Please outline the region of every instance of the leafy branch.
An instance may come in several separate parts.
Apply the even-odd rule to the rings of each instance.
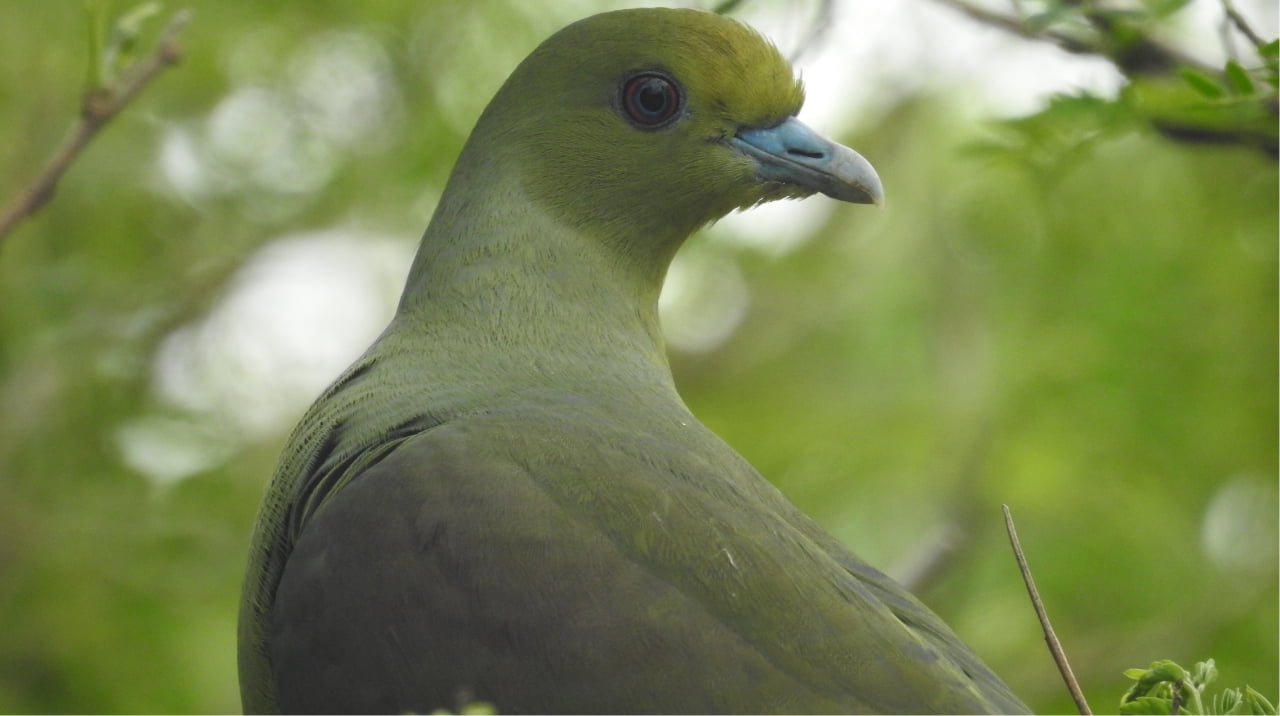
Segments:
[[[98,133],[127,106],[164,70],[180,61],[184,52],[178,42],[178,34],[190,21],[192,14],[188,9],[177,12],[159,36],[154,51],[149,57],[135,62],[131,58],[144,22],[159,11],[158,3],[146,3],[135,8],[118,19],[104,44],[97,20],[100,6],[91,6],[89,89],[85,93],[78,122],[71,133],[40,172],[0,211],[0,243],[13,228],[45,206],[55,195],[58,182]]]
[[[1106,57],[1128,80],[1120,95],[1113,100],[1085,94],[1058,97],[1041,113],[1004,123],[1011,136],[997,149],[1011,149],[1022,155],[1034,155],[1046,138],[1060,146],[1049,150],[1055,156],[1109,133],[1145,124],[1169,138],[1184,143],[1229,144],[1257,148],[1273,156],[1280,154],[1277,121],[1280,111],[1280,41],[1267,40],[1252,27],[1229,0],[1219,0],[1224,13],[1224,29],[1232,29],[1248,41],[1255,58],[1240,60],[1228,46],[1229,61],[1221,68],[1211,66],[1157,40],[1154,29],[1190,4],[1191,0],[1144,0],[1138,5],[1114,6],[1101,0],[1015,0],[1016,14],[1000,13],[971,4],[970,0],[933,0],[973,20],[1030,40],[1049,42],[1068,52]]]

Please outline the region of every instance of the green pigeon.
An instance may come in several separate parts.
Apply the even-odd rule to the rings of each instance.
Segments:
[[[261,508],[247,571],[239,627],[240,683],[246,712],[429,713],[485,701],[501,713],[742,712],[1026,712],[1026,707],[935,614],[813,522],[688,411],[674,386],[660,330],[656,303],[671,257],[692,232],[736,209],[816,193],[855,203],[879,203],[882,186],[869,162],[797,121],[804,94],[787,61],[761,35],[734,20],[696,10],[646,9],[604,13],[570,25],[550,37],[516,68],[477,121],[420,245],[395,316],[380,337],[311,407],[291,437]]]

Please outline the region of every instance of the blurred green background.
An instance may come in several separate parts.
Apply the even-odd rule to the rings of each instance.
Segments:
[[[857,100],[811,122],[865,154],[878,168],[888,193],[888,208],[837,206],[820,198],[724,222],[697,237],[681,252],[663,301],[678,384],[692,409],[804,509],[871,561],[917,584],[919,592],[1033,707],[1044,712],[1072,711],[1044,645],[1003,533],[999,504],[1009,504],[1053,620],[1095,710],[1112,711],[1127,685],[1121,670],[1171,658],[1186,665],[1213,656],[1228,686],[1249,684],[1274,698],[1277,682],[1277,167],[1273,156],[1243,145],[1178,142],[1102,107],[1082,125],[1065,116],[1032,126],[995,124],[1001,108],[932,73],[948,61],[945,33],[932,50],[941,64],[910,59],[805,68],[812,103]],[[369,3],[214,3],[168,5],[143,36],[147,44],[176,7],[194,7],[183,63],[160,77],[69,171],[52,205],[0,243],[0,712],[231,712],[239,709],[234,660],[236,603],[254,510],[291,424],[323,386],[377,334],[460,145],[485,101],[532,46],[566,22],[618,3],[378,0]],[[0,200],[8,200],[47,159],[75,120],[88,66],[82,3],[0,0]],[[903,44],[844,24],[824,33],[806,33],[822,5],[762,0],[740,10],[788,51]],[[910,0],[937,27],[973,32],[962,16]],[[837,2],[834,12],[866,12],[871,0]]]

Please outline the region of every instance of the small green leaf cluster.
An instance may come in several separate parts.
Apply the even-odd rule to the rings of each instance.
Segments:
[[[1161,78],[1137,78],[1125,90],[1121,97],[1167,137],[1192,141],[1240,144],[1259,147],[1273,155],[1277,153],[1277,88],[1280,84],[1277,59],[1280,41],[1274,40],[1257,48],[1260,65],[1248,68],[1236,59],[1229,60],[1221,71],[1212,73],[1192,67],[1181,67],[1176,80]]]
[[[1185,68],[1180,72],[1187,84],[1205,99],[1216,100],[1235,98],[1274,98],[1280,83],[1280,40],[1273,40],[1257,49],[1262,62],[1259,67],[1249,69],[1233,58],[1226,63],[1222,77],[1218,78],[1191,68]]]
[[[1205,693],[1206,687],[1218,678],[1218,672],[1213,659],[1198,663],[1189,671],[1172,661],[1166,660],[1154,662],[1149,669],[1134,668],[1125,671],[1125,676],[1136,682],[1121,699],[1119,713],[1125,714],[1277,714],[1276,706],[1260,693],[1250,687],[1224,689],[1206,700]]]
[[[108,3],[103,0],[86,0],[85,7],[89,20],[89,44],[87,82],[90,91],[112,90],[118,85],[122,77],[135,60],[139,42],[147,23],[161,12],[162,6],[159,2],[149,1],[138,4],[115,19],[110,28],[106,28],[106,19],[109,11]]]
[[[1016,3],[1025,19],[1025,26],[1034,32],[1041,32],[1052,29],[1062,30],[1088,44],[1097,45],[1105,44],[1117,49],[1127,48],[1142,40],[1146,34],[1145,28],[1151,23],[1167,18],[1190,4],[1190,0],[1144,0],[1139,4],[1108,6],[1098,3],[1083,3],[1073,0],[1024,0]]]
[[[1266,41],[1246,28],[1250,42],[1249,59],[1229,59],[1221,69],[1208,67],[1153,39],[1160,24],[1189,4],[1186,0],[1149,0],[1120,8],[1061,0],[1020,3],[1022,30],[1031,36],[1049,39],[1074,52],[1094,54],[1109,58],[1127,81],[1115,99],[1083,94],[1056,97],[1041,113],[1003,123],[1001,139],[981,146],[984,151],[1009,152],[1035,167],[1046,163],[1055,166],[1104,137],[1115,136],[1148,127],[1180,143],[1236,145],[1259,149],[1275,157],[1280,150],[1280,61],[1280,40]]]

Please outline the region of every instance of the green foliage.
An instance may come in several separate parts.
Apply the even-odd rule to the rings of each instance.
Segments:
[[[1270,41],[1258,49],[1259,53],[1264,62],[1265,70],[1263,79],[1274,88],[1280,85],[1280,39]]]
[[[1206,699],[1205,690],[1219,675],[1213,659],[1198,663],[1190,672],[1172,661],[1165,660],[1154,662],[1149,669],[1129,669],[1124,672],[1126,677],[1136,682],[1120,700],[1120,714],[1277,714],[1276,707],[1260,693],[1248,686],[1241,689],[1227,688]]]
[[[1124,89],[1114,100],[1081,93],[1057,98],[1038,114],[1002,124],[1003,140],[980,145],[984,150],[1001,150],[1036,161],[1043,155],[1055,157],[1081,150],[1104,132],[1115,137],[1145,124],[1174,140],[1197,143],[1229,143],[1258,148],[1274,156],[1279,150],[1277,40],[1255,48],[1258,64],[1249,66],[1237,59],[1228,60],[1221,70],[1200,67],[1151,40],[1158,28],[1189,3],[1185,0],[1147,0],[1140,6],[1112,7],[1098,4],[1051,0],[1036,4],[1039,10],[1024,20],[1025,28],[1035,34],[1056,33],[1079,51],[1093,52],[1109,57],[1128,78]]]
[[[1264,92],[1260,92],[1248,73],[1234,63],[1228,63],[1221,80],[1193,70],[1184,70],[1178,80],[1166,78],[1139,78],[1125,88],[1119,100],[1136,118],[1144,120],[1160,132],[1174,139],[1202,143],[1235,143],[1259,148],[1273,155],[1277,148],[1277,120],[1275,112],[1276,92],[1271,86]]]
[[[1059,175],[1064,169],[1084,159],[1096,144],[1131,132],[1138,126],[1136,117],[1121,103],[1086,93],[1072,95],[1060,94],[1051,98],[1045,109],[1038,113],[993,124],[991,137],[973,141],[966,146],[967,153],[1022,165],[1043,179]]]
[[[1191,0],[1144,0],[1139,4],[1112,4],[1071,0],[1015,0],[1026,28],[1033,33],[1059,31],[1068,37],[1075,38],[1081,45],[1106,50],[1108,54],[1119,55],[1140,45],[1145,39],[1151,26],[1173,15],[1190,4]]]

